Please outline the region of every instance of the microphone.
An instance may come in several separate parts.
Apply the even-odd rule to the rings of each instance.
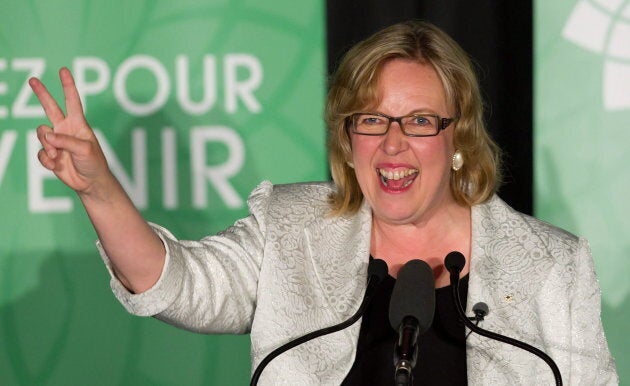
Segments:
[[[474,317],[470,317],[469,320],[483,321],[485,317],[489,314],[489,308],[486,303],[482,302],[477,302],[479,303],[474,304],[472,308],[472,310],[475,315]]]
[[[411,385],[413,381],[412,371],[417,361],[419,336],[425,333],[432,324],[435,310],[435,288],[433,272],[431,268],[426,262],[419,260],[410,260],[400,270],[391,296],[389,312],[390,323],[394,329],[398,331],[398,338],[394,354],[395,378],[395,385]]]
[[[537,356],[546,362],[550,367],[554,376],[556,385],[562,386],[562,378],[559,369],[551,357],[542,351],[524,342],[486,330],[472,323],[470,318],[466,317],[459,295],[459,275],[465,264],[465,257],[459,251],[454,251],[447,254],[444,261],[444,265],[450,274],[450,281],[452,289],[452,294],[456,309],[460,319],[470,330],[480,335],[509,344],[529,352]],[[476,315],[471,319],[482,320],[488,313],[488,306],[484,303],[478,303],[472,308]]]
[[[383,260],[377,259],[371,259],[368,266],[368,279],[366,291],[361,304],[356,312],[348,319],[340,323],[333,326],[323,328],[306,334],[294,339],[279,347],[266,356],[260,363],[253,374],[251,379],[250,386],[256,385],[265,367],[274,359],[281,354],[299,345],[321,336],[336,332],[348,327],[356,322],[364,313],[375,292],[382,280],[387,275],[388,269],[387,265]]]

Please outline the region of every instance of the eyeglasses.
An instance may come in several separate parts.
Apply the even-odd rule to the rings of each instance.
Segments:
[[[392,117],[384,114],[376,113],[355,113],[348,117],[348,123],[353,133],[364,135],[379,136],[386,134],[390,127],[392,122],[398,122],[404,135],[412,137],[421,137],[436,136],[442,130],[446,129],[455,119],[451,118],[442,118],[434,114],[414,114],[398,117]]]

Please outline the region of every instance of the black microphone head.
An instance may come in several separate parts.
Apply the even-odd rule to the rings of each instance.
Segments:
[[[444,264],[447,270],[451,273],[459,273],[463,270],[466,261],[464,256],[461,252],[455,251],[451,251],[453,252],[448,253],[444,260]]]
[[[390,325],[397,331],[401,323],[406,316],[411,316],[418,320],[419,327],[419,333],[422,334],[431,326],[433,320],[435,309],[435,286],[433,272],[431,268],[426,262],[419,260],[410,260],[399,271],[390,301],[389,312]]]
[[[385,261],[378,259],[371,259],[368,266],[368,278],[375,275],[378,279],[379,284],[386,275],[387,275],[388,271],[388,267]]]
[[[483,302],[479,302],[474,305],[473,304],[472,310],[476,316],[481,317],[482,319],[489,314],[489,308],[487,304]]]

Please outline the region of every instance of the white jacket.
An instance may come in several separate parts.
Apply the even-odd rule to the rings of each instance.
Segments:
[[[153,288],[141,294],[130,294],[114,276],[107,256],[99,248],[112,277],[111,285],[115,295],[128,311],[136,315],[152,316],[181,328],[204,333],[251,333],[252,351],[252,370],[271,351],[295,337],[345,320],[356,311],[365,291],[370,245],[371,211],[366,203],[355,216],[329,217],[327,198],[334,187],[327,183],[276,185],[264,181],[252,193],[248,202],[251,214],[220,234],[197,241],[179,241],[166,229],[152,225],[166,246],[167,256],[162,276]],[[600,319],[600,292],[587,242],[560,229],[515,211],[495,196],[487,202],[472,208],[472,250],[467,307],[468,315],[475,303],[484,301],[491,311],[480,327],[524,341],[546,352],[559,366],[565,385],[601,385],[618,384],[614,363],[607,346]],[[303,344],[275,358],[264,371],[258,385],[339,385],[353,364],[360,326],[358,322],[347,329]],[[467,339],[467,369],[469,385],[551,385],[555,382],[547,364],[534,355],[509,345],[472,334]]]

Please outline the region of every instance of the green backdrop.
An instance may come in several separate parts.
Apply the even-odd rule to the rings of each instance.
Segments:
[[[56,96],[61,96],[55,73],[60,66],[69,66],[78,78],[90,123],[98,129],[113,169],[148,219],[166,225],[180,238],[197,238],[224,228],[245,213],[244,201],[249,191],[263,178],[277,183],[325,179],[324,129],[321,117],[325,85],[324,1],[255,0],[109,1],[63,0],[36,1],[0,0],[0,279],[0,385],[144,385],[247,384],[250,372],[248,336],[204,336],[182,331],[153,320],[129,316],[110,294],[107,275],[92,243],[95,236],[74,195],[38,166],[35,155],[39,147],[32,132],[45,119],[25,84],[30,75],[41,76]],[[630,324],[628,230],[630,181],[622,157],[628,154],[630,98],[630,0],[583,0],[539,1],[535,1],[535,195],[536,215],[590,239],[603,292],[603,321],[622,381],[630,378],[626,328]]]
[[[204,336],[182,331],[149,318],[128,316],[109,291],[109,279],[94,246],[95,235],[75,195],[39,166],[35,155],[39,147],[32,131],[46,120],[25,83],[29,76],[41,76],[56,97],[61,96],[56,70],[63,65],[73,70],[92,126],[98,130],[111,166],[147,219],[168,226],[178,237],[196,239],[219,230],[246,214],[245,201],[249,192],[264,178],[276,183],[327,179],[322,113],[325,87],[324,6],[321,0],[245,0],[113,1],[59,0],[38,1],[0,0],[0,251],[0,385],[247,385],[250,374],[248,336]]]
[[[622,385],[630,380],[630,351],[627,334],[630,323],[630,233],[630,174],[625,162],[630,154],[630,0],[573,0],[553,1],[537,0],[535,4],[535,131],[534,135],[535,183],[535,211],[537,216],[589,239],[602,289],[603,322],[611,351],[615,357]]]

